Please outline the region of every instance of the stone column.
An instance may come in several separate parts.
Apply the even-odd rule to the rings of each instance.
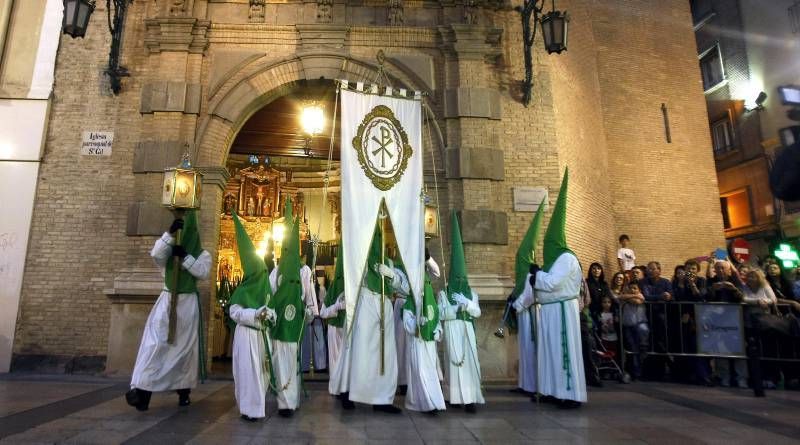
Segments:
[[[483,374],[486,380],[505,380],[516,375],[516,342],[500,340],[492,336],[501,317],[506,296],[513,285],[505,254],[508,248],[508,229],[506,212],[497,199],[500,184],[504,179],[504,159],[499,130],[502,114],[500,95],[493,65],[500,53],[499,44],[503,29],[473,24],[453,24],[439,28],[445,60],[445,82],[444,101],[447,139],[449,143],[447,154],[447,170],[449,201],[459,216],[471,286],[480,295],[483,314],[476,324]],[[449,235],[444,234],[443,241],[449,240]]]

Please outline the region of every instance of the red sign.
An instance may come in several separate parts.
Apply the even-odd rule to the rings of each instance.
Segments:
[[[749,261],[750,257],[750,251],[751,247],[749,242],[742,238],[736,238],[732,243],[732,252],[734,256],[739,257],[743,261]]]

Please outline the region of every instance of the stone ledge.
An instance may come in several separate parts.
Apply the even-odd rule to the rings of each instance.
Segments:
[[[104,290],[104,294],[111,300],[112,304],[138,303],[145,304],[151,304],[160,294],[164,285],[164,279],[156,267],[149,268],[139,268],[121,269],[118,274],[114,279],[113,288]]]
[[[482,147],[461,148],[451,148],[447,150],[447,179],[454,179],[466,178],[475,179],[487,179],[500,181],[504,180],[504,154],[502,150]]]
[[[155,236],[159,236],[163,234],[165,228],[169,226],[174,217],[167,209],[158,203],[146,201],[133,202],[129,205],[126,232],[127,236],[145,236],[150,235]]]
[[[134,153],[133,168],[133,173],[163,173],[166,168],[174,167],[180,163],[181,158],[184,148],[184,143],[180,141],[146,141],[138,143]]]
[[[502,275],[492,274],[469,274],[469,281],[470,287],[479,295],[480,303],[489,302],[493,305],[497,302],[505,303],[508,296],[514,287],[514,283],[511,277]]]
[[[501,211],[483,210],[472,210],[462,209],[457,212],[462,230],[462,238],[464,243],[508,245],[508,225],[506,213]]]
[[[495,89],[472,87],[458,87],[460,88],[449,89],[445,91],[445,118],[456,118],[465,117],[484,118],[498,120],[502,119],[502,110],[499,91]]]
[[[145,114],[156,112],[181,112],[187,114],[199,114],[202,88],[200,84],[190,84],[183,82],[156,81],[147,83],[142,86],[141,94],[140,113]]]
[[[146,35],[144,39],[145,47],[150,54],[155,54],[168,51],[185,52],[203,54],[209,45],[208,30],[211,24],[210,20],[201,20],[194,18],[171,17],[169,18],[159,18],[145,19]]]

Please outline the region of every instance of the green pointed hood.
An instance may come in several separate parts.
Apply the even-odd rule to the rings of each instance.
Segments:
[[[242,280],[231,297],[230,304],[236,304],[249,309],[256,309],[266,305],[270,298],[272,293],[265,263],[259,256],[241,221],[235,213],[231,214],[234,222],[238,253],[243,272]]]
[[[518,297],[524,290],[527,276],[530,268],[530,264],[535,263],[535,249],[539,238],[540,228],[542,222],[544,211],[544,201],[539,206],[536,213],[529,226],[525,234],[517,251],[515,261],[515,286],[513,292],[513,297]]]
[[[278,268],[279,284],[274,296],[270,301],[269,306],[276,311],[277,319],[275,325],[271,331],[272,338],[286,342],[298,342],[304,326],[305,304],[303,300],[303,293],[300,274],[299,241],[299,219],[293,219],[291,212],[291,200],[287,199],[285,214],[284,212],[286,230],[282,245],[282,254]]]
[[[380,264],[382,259],[385,259],[382,251],[383,245],[383,236],[380,229],[380,223],[376,223],[366,265],[366,284],[367,288],[374,292],[379,293],[383,291],[390,292],[391,288],[389,283],[385,283],[382,290],[381,280],[382,276],[376,271],[374,269],[374,264]]]
[[[461,293],[468,299],[472,299],[472,292],[468,282],[468,277],[462,240],[460,228],[455,210],[451,211],[451,252],[449,278],[447,286],[448,297],[455,293]]]
[[[198,258],[203,251],[201,246],[197,220],[197,215],[195,210],[188,210],[183,217],[184,225],[181,231],[181,237],[180,244],[190,256]],[[178,293],[197,293],[196,278],[187,271],[181,269],[178,276]],[[168,290],[172,291],[174,279],[175,269],[170,263],[165,272],[165,284]]]
[[[563,177],[559,193],[547,230],[545,234],[543,250],[543,261],[542,268],[545,272],[549,271],[553,264],[560,255],[566,252],[572,252],[567,246],[566,237],[566,219],[568,180],[569,175],[567,167]]]
[[[328,285],[330,286],[326,294],[326,297],[324,302],[325,306],[329,307],[335,304],[340,294],[344,292],[343,258],[343,247],[341,244],[338,248],[333,281]],[[345,319],[345,310],[340,310],[335,317],[327,320],[328,324],[338,327],[343,327]]]

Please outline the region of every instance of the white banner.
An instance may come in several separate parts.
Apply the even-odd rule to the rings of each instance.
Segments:
[[[407,270],[412,293],[419,302],[422,296],[424,281],[424,241],[422,187],[421,101],[354,92],[343,88],[341,94],[342,237],[347,321],[347,328],[351,325],[381,201],[385,201],[403,262]]]

